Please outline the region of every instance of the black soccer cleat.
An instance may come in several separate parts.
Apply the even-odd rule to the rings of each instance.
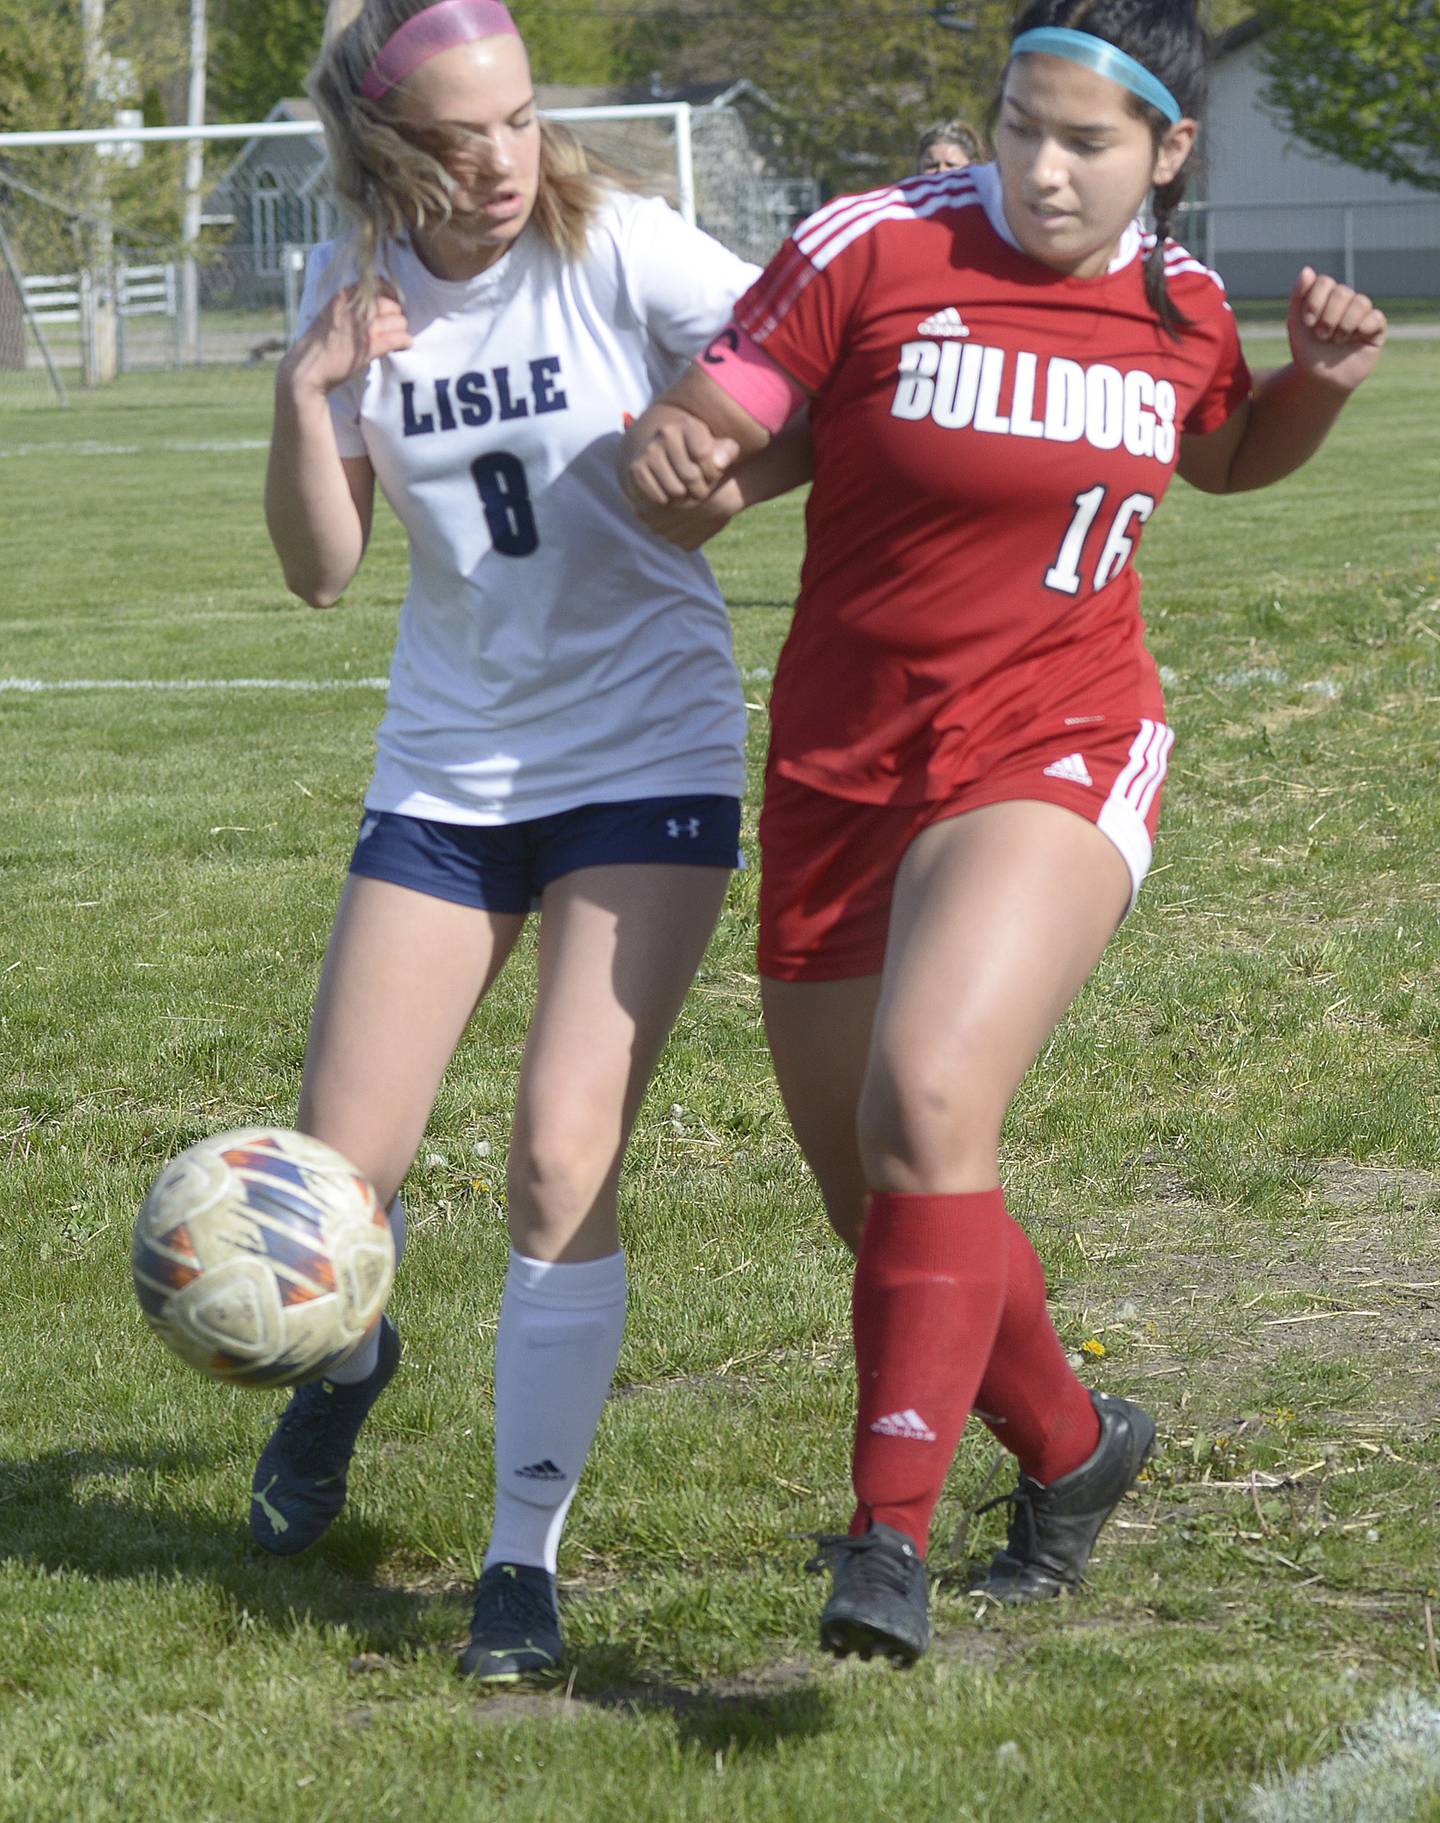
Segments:
[[[554,1577],[542,1567],[498,1562],[484,1571],[477,1585],[469,1641],[457,1664],[461,1674],[490,1685],[511,1684],[526,1678],[546,1676],[559,1670],[563,1652]]]
[[[911,1666],[926,1650],[930,1640],[928,1578],[925,1563],[911,1537],[885,1524],[873,1523],[868,1531],[853,1536],[820,1535],[818,1553],[805,1566],[813,1574],[829,1569],[834,1577],[832,1592],[820,1616],[821,1645],[840,1659],[855,1653],[867,1660],[879,1654],[901,1668]]]
[[[400,1335],[388,1316],[382,1316],[378,1364],[366,1380],[345,1385],[322,1379],[299,1385],[259,1459],[252,1483],[250,1526],[255,1541],[269,1553],[280,1556],[297,1555],[318,1541],[345,1505],[348,1469],[363,1422],[394,1374],[401,1355]]]
[[[1015,1491],[985,1504],[979,1511],[1008,1502],[1014,1507],[1006,1547],[995,1555],[984,1574],[972,1585],[972,1591],[1009,1604],[1053,1598],[1080,1585],[1100,1530],[1135,1481],[1156,1440],[1156,1423],[1144,1409],[1129,1401],[1092,1391],[1091,1398],[1101,1425],[1100,1441],[1092,1455],[1076,1469],[1046,1486],[1022,1473]]]

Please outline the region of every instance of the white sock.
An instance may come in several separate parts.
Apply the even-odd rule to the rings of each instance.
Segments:
[[[325,1377],[334,1384],[355,1384],[370,1377],[378,1363],[380,1328],[378,1322],[369,1336],[355,1355]],[[394,1242],[397,1272],[405,1246],[407,1225],[403,1202],[397,1193],[387,1212]]]
[[[608,1394],[621,1345],[626,1309],[626,1270],[623,1250],[598,1261],[550,1264],[511,1252],[498,1328],[495,1361],[495,1429],[496,1497],[494,1526],[484,1565],[503,1562],[538,1566],[555,1573],[560,1534]]]

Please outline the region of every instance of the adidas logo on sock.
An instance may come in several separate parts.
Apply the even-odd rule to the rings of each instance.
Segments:
[[[968,337],[970,332],[957,308],[951,306],[935,313],[921,322],[918,327],[918,334],[941,337]]]
[[[1061,758],[1044,768],[1044,775],[1067,780],[1089,787],[1094,784],[1083,757],[1076,753]]]
[[[565,1473],[548,1458],[519,1469],[514,1472],[521,1478],[546,1481],[565,1480]]]
[[[914,1408],[880,1418],[871,1424],[870,1429],[874,1433],[917,1441],[932,1442],[936,1440],[936,1434]]]

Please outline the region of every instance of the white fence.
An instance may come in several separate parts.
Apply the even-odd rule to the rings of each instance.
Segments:
[[[120,263],[115,268],[115,306],[117,367],[123,373],[139,365],[179,364],[181,352],[180,282],[177,262],[136,266]],[[82,333],[93,320],[96,295],[89,271],[71,274],[36,274],[23,276],[23,292],[33,320],[44,326],[81,325]],[[132,320],[149,317],[166,319],[160,347],[136,348],[134,334],[127,327]]]
[[[1302,265],[1311,264],[1376,297],[1434,298],[1440,312],[1440,196],[1434,198],[1363,203],[1305,203],[1187,204],[1179,211],[1172,233],[1222,276],[1231,295],[1237,299],[1287,296]]]
[[[78,323],[82,320],[89,283],[89,274],[27,275],[23,280],[23,291],[33,319],[45,325]]]

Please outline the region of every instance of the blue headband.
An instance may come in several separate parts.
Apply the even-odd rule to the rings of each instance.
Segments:
[[[1182,109],[1171,91],[1138,61],[1108,41],[1091,34],[1066,28],[1041,28],[1024,32],[1011,43],[1011,55],[1033,52],[1056,56],[1084,66],[1126,88],[1162,114],[1173,124],[1182,118]]]

